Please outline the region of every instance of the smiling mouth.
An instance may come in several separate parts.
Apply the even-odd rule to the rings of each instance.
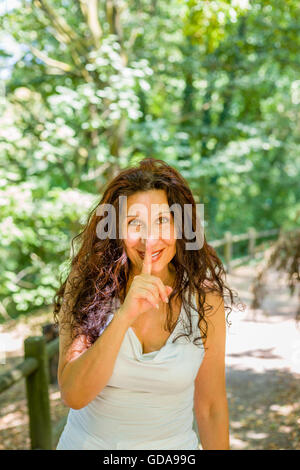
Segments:
[[[161,255],[164,249],[162,249],[160,250],[154,251],[152,254],[152,260],[154,261],[159,258],[160,258]],[[138,250],[137,249],[138,253],[143,260],[145,255],[145,254],[146,253]]]

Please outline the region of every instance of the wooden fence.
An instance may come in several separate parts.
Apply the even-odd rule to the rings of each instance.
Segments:
[[[56,444],[66,422],[66,417],[64,417],[54,426],[52,426],[50,414],[49,383],[49,360],[59,351],[59,337],[47,344],[44,336],[33,336],[25,339],[24,344],[24,361],[5,373],[0,374],[0,394],[22,379],[26,379],[26,389],[27,403],[29,418],[29,429],[30,433],[31,449],[38,450],[52,449]]]
[[[44,336],[27,337],[24,342],[24,361],[7,372],[0,374],[0,394],[25,377],[26,385],[27,404],[29,416],[29,426],[31,445],[31,449],[36,450],[50,450],[56,447],[60,435],[65,425],[67,417],[63,417],[55,426],[52,426],[50,412],[49,385],[49,360],[59,351],[59,337],[47,344]],[[279,233],[279,229],[257,232],[251,227],[246,234],[234,235],[227,231],[223,239],[209,242],[215,248],[224,247],[224,254],[225,264],[227,272],[232,268],[255,257],[257,252],[256,241],[260,238],[270,237]],[[248,254],[241,258],[233,259],[233,244],[244,240],[248,240]]]
[[[224,247],[224,258],[225,262],[226,270],[229,273],[231,269],[254,258],[261,250],[256,244],[256,240],[263,238],[267,238],[279,234],[281,230],[279,229],[273,229],[257,232],[254,228],[250,227],[247,233],[234,235],[230,232],[225,232],[223,239],[210,242],[208,243],[215,248]],[[233,246],[237,243],[242,241],[248,241],[248,254],[242,257],[238,258],[233,258]]]

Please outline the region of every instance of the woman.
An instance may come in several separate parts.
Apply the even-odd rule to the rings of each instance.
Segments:
[[[81,241],[77,255],[73,257],[71,273],[56,294],[54,317],[60,328],[60,348],[58,379],[62,400],[70,409],[67,422],[56,449],[199,449],[198,438],[192,427],[194,410],[202,449],[229,449],[229,430],[225,378],[225,340],[226,332],[225,309],[233,310],[224,303],[226,289],[233,304],[233,293],[224,283],[225,272],[221,261],[203,237],[203,243],[195,249],[188,249],[186,233],[189,222],[193,231],[196,227],[196,204],[187,183],[176,170],[160,160],[148,158],[140,162],[139,166],[121,171],[108,185],[100,202],[90,214],[85,229],[75,238]],[[177,208],[192,207],[191,217],[187,216]],[[103,209],[113,208],[108,219],[104,218]],[[188,222],[183,224],[185,215]]]

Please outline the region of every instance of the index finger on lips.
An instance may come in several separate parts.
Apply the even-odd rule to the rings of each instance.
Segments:
[[[145,253],[141,273],[144,274],[151,274],[152,265],[151,246],[147,243],[146,242]]]

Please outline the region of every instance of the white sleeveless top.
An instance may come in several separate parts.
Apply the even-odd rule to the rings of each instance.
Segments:
[[[193,344],[192,339],[201,335],[198,326],[199,314],[191,309],[193,332],[190,339],[182,336],[172,343],[173,338],[177,337],[180,325],[189,325],[183,303],[176,326],[165,344],[160,350],[147,353],[142,353],[142,345],[131,327],[126,332],[118,354],[110,380],[98,395],[86,406],[78,410],[69,409],[67,422],[60,437],[56,450],[127,450],[141,449],[146,450],[192,450],[199,449],[198,437],[193,429],[194,381],[204,356],[203,344],[201,340],[197,340],[197,345]],[[113,314],[111,314],[106,325],[111,321]]]

